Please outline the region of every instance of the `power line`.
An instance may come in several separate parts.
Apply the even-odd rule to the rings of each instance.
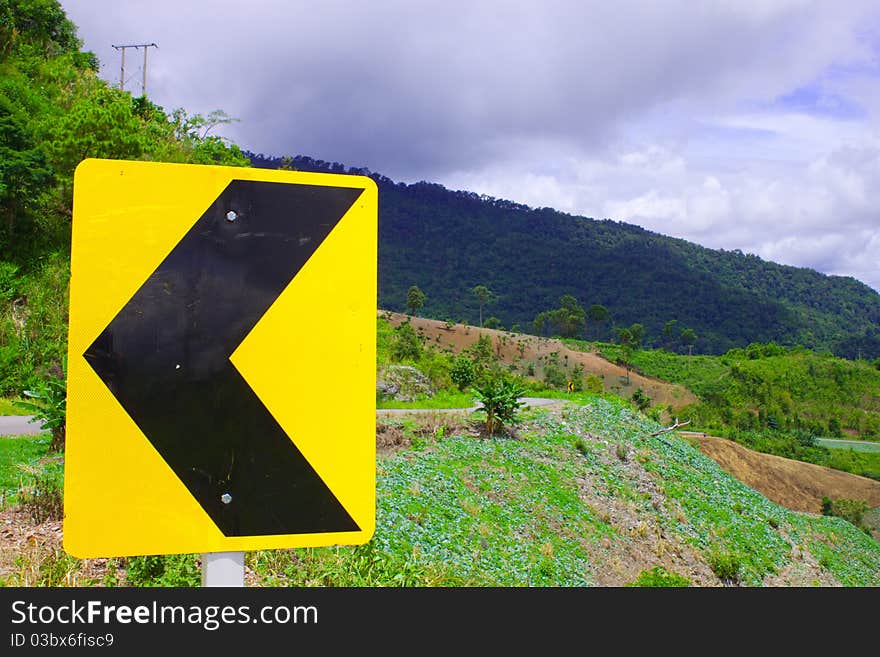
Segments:
[[[114,49],[121,50],[120,90],[124,92],[125,78],[125,51],[127,48],[144,49],[142,88],[142,95],[146,96],[147,61],[147,52],[149,47],[153,47],[158,48],[157,44],[153,43],[143,43],[139,44],[115,45],[111,44]]]

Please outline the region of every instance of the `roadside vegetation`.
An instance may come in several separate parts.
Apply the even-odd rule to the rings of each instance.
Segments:
[[[207,133],[213,127],[233,120],[220,110],[193,116],[181,108],[165,110],[146,99],[114,88],[97,76],[98,62],[94,54],[82,51],[75,27],[55,0],[0,2],[0,397],[15,397],[39,387],[49,376],[62,376],[62,361],[66,348],[71,219],[74,169],[86,157],[243,166],[250,164],[238,147]]]
[[[720,356],[687,356],[664,350],[637,350],[630,355],[633,367],[647,375],[684,385],[700,397],[701,402],[688,410],[693,422],[708,431],[727,428],[780,431],[819,437],[857,437],[864,440],[880,440],[880,369],[868,361],[851,361],[797,347],[786,348],[773,344],[753,344],[745,349],[733,349]],[[594,346],[607,360],[618,361],[623,357],[620,344],[599,343]]]
[[[880,586],[880,544],[840,515],[860,510],[838,504],[835,515],[801,514],[780,507],[721,470],[718,465],[673,433],[651,436],[660,426],[625,403],[595,396],[586,404],[553,409],[524,409],[515,416],[516,438],[475,433],[466,421],[452,420],[430,427],[399,419],[399,426],[411,438],[397,449],[381,452],[377,462],[377,530],[367,545],[249,552],[246,556],[247,580],[253,586],[825,586]],[[199,555],[171,555],[79,561],[48,545],[18,554],[1,575],[5,585],[159,586],[199,586]],[[26,440],[48,454],[48,439]],[[41,459],[30,450],[20,456],[34,465]],[[18,490],[33,486],[29,479]]]

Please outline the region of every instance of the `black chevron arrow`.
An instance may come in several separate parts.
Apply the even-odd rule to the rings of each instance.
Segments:
[[[358,526],[228,359],[361,194],[363,189],[235,180],[230,183],[86,351],[84,357],[176,475],[226,536],[250,536],[344,531],[357,531]],[[289,376],[308,376],[308,372],[291,372]],[[307,308],[299,321],[310,321]]]

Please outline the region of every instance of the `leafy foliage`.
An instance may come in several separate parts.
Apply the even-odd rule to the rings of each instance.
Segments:
[[[457,356],[453,362],[450,372],[451,379],[460,390],[464,391],[474,383],[477,377],[477,371],[473,359],[462,353]]]
[[[48,520],[63,520],[63,476],[59,467],[42,469],[34,468],[30,469],[27,483],[22,483],[17,496],[19,506],[27,512],[34,523],[40,524]]]
[[[34,402],[20,401],[15,404],[22,409],[33,414],[33,421],[41,422],[40,429],[52,431],[52,440],[50,444],[50,451],[62,452],[65,444],[66,422],[66,366],[62,376],[52,376],[38,382],[35,390],[25,390],[24,394],[28,397],[35,400]]]
[[[866,361],[850,361],[800,348],[786,348],[774,343],[762,344],[753,343],[742,349],[734,349],[721,356],[683,356],[663,350],[641,350],[631,354],[632,365],[642,373],[686,386],[700,397],[701,403],[685,411],[694,424],[706,430],[730,432],[732,428],[754,432],[769,429],[795,437],[808,446],[811,437],[837,435],[842,432],[868,437],[880,437],[880,373]],[[610,360],[618,360],[622,352],[620,345],[599,344],[600,353]]]
[[[213,126],[233,120],[218,110],[204,117],[176,108],[170,114],[143,97],[136,98],[109,85],[97,77],[98,63],[93,53],[80,51],[81,43],[57,0],[0,0],[0,255],[0,394],[19,395],[59,367],[66,339],[73,170],[86,157],[118,158],[242,166],[249,163],[239,148],[208,132]]]
[[[635,581],[625,585],[629,587],[687,587],[691,584],[689,579],[674,572],[670,572],[663,567],[658,565],[650,569],[642,571]]]
[[[501,376],[496,376],[489,379],[481,385],[473,387],[482,411],[486,413],[485,431],[486,435],[496,435],[501,433],[505,425],[511,425],[515,422],[516,412],[525,404],[518,399],[525,394],[525,389],[518,383],[511,379]]]
[[[201,585],[201,572],[196,554],[177,554],[175,555],[154,555],[131,557],[126,560],[126,581],[130,586],[145,587],[195,587]]]
[[[560,297],[560,307],[556,309],[539,313],[534,319],[533,324],[535,331],[538,335],[550,334],[568,338],[576,337],[581,334],[585,325],[586,312],[574,296],[567,294]]]
[[[714,551],[709,554],[709,565],[718,578],[724,582],[731,583],[735,583],[739,581],[739,575],[741,567],[739,556],[734,553],[728,552]]]
[[[479,303],[479,314],[480,326],[484,326],[483,319],[483,309],[485,305],[495,301],[495,295],[485,285],[477,285],[472,290]],[[497,318],[495,318],[497,323]]]
[[[826,496],[822,501],[822,511],[824,515],[840,517],[846,520],[866,533],[870,535],[870,530],[864,523],[864,517],[869,508],[866,501],[843,498],[832,500]]]
[[[413,328],[411,322],[404,322],[394,329],[394,335],[391,346],[391,359],[397,362],[412,361],[417,361],[421,358],[423,351],[423,341]]]
[[[407,309],[409,310],[411,315],[416,315],[419,309],[425,304],[426,296],[418,286],[414,285],[409,288],[407,293],[406,302]]]
[[[632,395],[631,400],[640,411],[645,411],[650,407],[651,401],[650,397],[644,393],[644,392],[641,388],[637,388]]]

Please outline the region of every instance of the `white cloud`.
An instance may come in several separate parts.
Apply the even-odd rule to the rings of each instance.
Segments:
[[[457,188],[599,218],[606,216],[714,247],[733,248],[837,273],[850,271],[880,290],[880,272],[870,263],[880,261],[873,208],[880,207],[876,120],[880,114],[878,43],[880,8],[874,0],[828,3],[805,0],[736,0],[708,3],[680,0],[615,2],[564,0],[533,3],[451,1],[431,4],[392,0],[363,3],[329,0],[320,3],[256,0],[246,6],[232,0],[144,1],[61,0],[90,48],[103,59],[105,77],[116,79],[119,58],[110,43],[155,41],[160,50],[150,52],[148,90],[158,104],[204,113],[220,107],[241,120],[223,132],[245,148],[274,155],[301,154],[369,168],[401,181],[432,180]]]

